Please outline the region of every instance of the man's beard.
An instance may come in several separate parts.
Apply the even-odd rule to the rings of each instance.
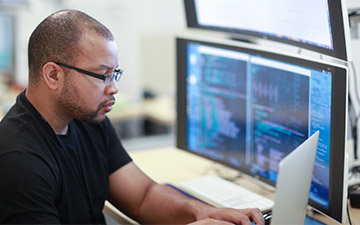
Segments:
[[[105,114],[100,116],[99,113],[103,106],[104,105],[107,103],[104,100],[98,107],[96,111],[85,113],[86,112],[81,113],[79,112],[75,118],[78,120],[83,121],[90,123],[95,124],[102,122],[105,118]]]
[[[94,124],[102,122],[105,118],[105,113],[102,115],[99,114],[103,107],[108,101],[109,100],[104,100],[104,101],[100,103],[96,110],[90,110],[80,106],[85,106],[87,103],[82,100],[77,89],[72,85],[70,81],[65,81],[64,87],[61,93],[60,100],[63,107],[65,108],[66,112],[74,118],[78,120],[83,121]],[[110,100],[115,100],[114,95],[113,97],[112,95]]]

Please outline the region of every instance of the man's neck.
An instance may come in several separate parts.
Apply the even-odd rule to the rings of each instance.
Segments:
[[[61,111],[57,106],[55,99],[51,99],[51,96],[45,94],[41,94],[41,88],[38,89],[37,88],[35,92],[31,87],[26,90],[25,95],[28,100],[42,116],[49,124],[57,135],[58,134],[64,135],[68,133],[68,124],[71,120],[71,118],[67,118],[67,117],[61,114]]]

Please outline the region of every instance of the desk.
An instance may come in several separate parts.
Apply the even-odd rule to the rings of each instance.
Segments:
[[[122,107],[118,107],[115,105],[112,111],[107,114],[109,118],[112,122],[121,121],[132,119],[148,119],[156,123],[167,126],[172,126],[175,121],[175,113],[176,115],[175,106],[175,101],[173,98],[166,96],[161,96],[151,99],[146,99],[140,103],[134,103],[128,104]]]
[[[165,147],[167,148],[162,148],[147,150],[141,150],[133,152],[130,152],[130,154],[136,164],[154,180],[160,183],[170,183],[174,185],[177,185],[184,181],[208,174],[215,173],[214,169],[214,163],[209,160],[200,157],[175,148],[176,147]],[[241,178],[237,183],[253,191],[270,198],[274,198],[274,192],[269,189],[250,179],[245,177]],[[360,224],[360,209],[351,208],[350,213],[353,220],[356,224]],[[320,214],[314,214],[313,217],[326,224],[337,224],[336,222]],[[113,213],[111,214],[114,215],[118,213],[109,203],[107,203],[105,212]],[[231,169],[225,168],[229,170],[229,173],[234,172]]]
[[[168,133],[173,129],[173,125],[175,122],[176,111],[175,108],[175,102],[174,98],[167,96],[161,96],[149,99],[145,99],[140,102],[124,103],[122,104],[120,99],[119,104],[115,104],[113,110],[107,114],[108,117],[114,125],[115,128],[118,134],[122,139],[131,138],[147,135],[159,134]]]

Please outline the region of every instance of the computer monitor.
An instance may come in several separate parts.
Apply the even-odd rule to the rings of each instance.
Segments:
[[[245,38],[254,37],[276,41],[317,52],[347,61],[349,61],[349,46],[350,36],[346,0],[319,0],[315,1],[311,0],[300,1],[296,0],[224,0],[184,0],[187,26],[191,28],[196,28],[226,32],[230,34],[235,38]]]
[[[0,13],[0,74],[10,75],[14,75],[14,36],[14,16],[9,14],[4,13]]]
[[[345,214],[347,194],[347,167],[345,161],[347,90],[347,67],[274,52],[254,45],[228,40],[199,39],[192,37],[177,37],[177,147],[187,151],[233,168],[270,185],[275,186],[279,161],[316,131],[320,130],[320,135],[309,200],[309,206],[339,222],[345,221]]]

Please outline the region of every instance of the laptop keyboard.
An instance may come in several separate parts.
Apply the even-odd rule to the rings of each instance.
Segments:
[[[191,192],[195,194],[210,204],[213,203],[221,207],[227,207],[239,209],[252,208],[259,208],[262,212],[270,210],[274,205],[274,201],[233,183],[231,182],[215,176],[204,176],[198,178],[181,183],[180,186],[186,190]]]

